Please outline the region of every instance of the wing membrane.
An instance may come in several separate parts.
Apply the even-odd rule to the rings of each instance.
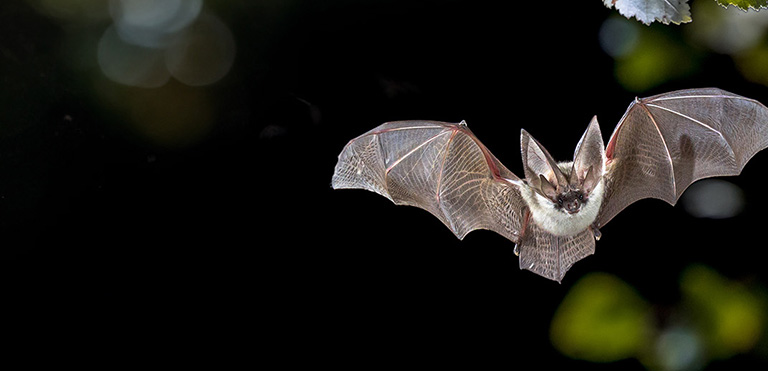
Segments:
[[[386,123],[351,141],[340,154],[332,181],[333,188],[362,188],[381,194],[397,204],[415,206],[426,210],[441,220],[460,239],[475,228],[492,230],[515,242],[519,241],[524,203],[518,190],[519,179],[502,165],[476,138],[465,125],[428,121],[403,121]]]
[[[754,154],[768,146],[768,109],[755,100],[746,98],[719,89],[709,88],[677,91],[636,100],[632,103],[614,131],[606,149],[607,160],[605,201],[598,219],[598,226],[604,225],[628,205],[642,198],[658,198],[674,205],[686,188],[696,180],[715,176],[738,175],[746,163]]]
[[[591,230],[585,230],[573,236],[556,236],[549,233],[534,224],[530,223],[524,234],[523,242],[520,251],[520,268],[529,270],[548,278],[560,282],[573,264],[595,252],[595,239]]]

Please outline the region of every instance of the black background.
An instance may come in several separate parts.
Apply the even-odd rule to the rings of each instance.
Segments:
[[[590,365],[561,356],[549,343],[549,324],[553,313],[572,284],[589,271],[610,271],[633,285],[643,297],[662,308],[677,302],[679,273],[692,262],[703,262],[730,277],[766,283],[761,258],[764,197],[761,169],[768,167],[768,154],[757,154],[740,177],[728,179],[744,189],[747,208],[736,218],[717,221],[696,219],[657,200],[634,204],[605,227],[595,255],[576,264],[560,285],[520,269],[510,242],[488,231],[473,232],[460,242],[439,221],[420,209],[393,206],[387,199],[364,191],[333,191],[329,185],[337,155],[348,140],[385,121],[408,119],[465,121],[493,153],[514,172],[520,175],[519,130],[524,127],[559,159],[568,159],[592,116],[598,114],[605,140],[633,97],[613,80],[613,60],[600,49],[597,36],[601,22],[613,13],[598,1],[550,3],[434,1],[341,1],[293,2],[275,19],[254,3],[231,1],[219,14],[234,32],[238,50],[233,71],[212,88],[218,113],[213,131],[202,142],[180,150],[153,145],[109,122],[121,119],[99,106],[89,85],[56,60],[59,26],[20,2],[0,7],[2,127],[0,138],[0,237],[5,307],[14,310],[5,320],[21,330],[14,340],[23,347],[50,344],[66,359],[98,353],[120,363],[156,353],[169,359],[259,363],[267,356],[287,366],[302,364],[363,367],[371,364],[433,366],[465,361],[478,365],[493,360],[508,368],[533,361],[546,366]],[[766,102],[766,88],[745,83],[726,56],[712,55],[705,59],[703,73],[669,82],[641,96],[690,87],[716,86]],[[602,367],[642,368],[637,361],[628,360]]]

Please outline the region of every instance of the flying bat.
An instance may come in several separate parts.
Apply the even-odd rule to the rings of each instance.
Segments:
[[[521,147],[524,175],[523,180],[511,172],[480,142],[463,121],[457,124],[433,121],[399,121],[385,123],[350,141],[339,155],[332,180],[333,189],[358,188],[375,192],[400,205],[410,205],[425,209],[438,218],[460,239],[472,230],[483,229],[495,231],[515,243],[514,253],[519,256],[520,267],[559,282],[574,263],[594,253],[596,240],[601,236],[600,229],[628,205],[645,198],[657,198],[674,205],[686,188],[696,180],[715,176],[738,175],[751,157],[768,146],[768,108],[757,101],[714,88],[675,91],[633,101],[615,128],[606,147],[596,117],[592,119],[576,147],[572,162],[556,162],[545,148],[525,131],[521,129]]]

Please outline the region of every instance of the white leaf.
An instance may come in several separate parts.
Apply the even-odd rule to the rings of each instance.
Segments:
[[[628,18],[633,17],[645,24],[649,25],[655,20],[664,24],[675,23],[673,24],[687,23],[691,21],[690,7],[687,3],[688,0],[603,0],[603,3],[609,8],[616,7],[620,14]]]

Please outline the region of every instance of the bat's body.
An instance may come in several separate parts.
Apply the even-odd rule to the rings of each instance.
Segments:
[[[685,189],[696,180],[712,176],[737,175],[754,154],[768,146],[768,108],[756,101],[716,89],[691,89],[634,100],[616,127],[606,147],[597,120],[593,119],[576,147],[573,161],[557,163],[540,143],[522,129],[521,144],[525,178],[521,179],[505,168],[462,122],[458,124],[428,121],[406,121],[386,123],[349,142],[340,155],[333,178],[333,188],[361,188],[377,192],[396,203],[420,207],[434,214],[460,238],[475,229],[490,229],[515,242],[520,258],[520,267],[559,282],[574,262],[594,253],[595,241],[601,235],[599,229],[628,205],[642,198],[659,198],[673,205]]]
[[[604,186],[604,180],[601,179],[597,186],[593,190],[588,201],[579,206],[579,211],[574,213],[563,212],[557,205],[528,185],[524,182],[519,185],[523,199],[530,213],[530,216],[534,222],[545,230],[557,236],[567,236],[576,234],[585,230],[593,224],[597,218],[602,201]],[[562,162],[557,165],[563,173],[568,177],[573,162]]]

